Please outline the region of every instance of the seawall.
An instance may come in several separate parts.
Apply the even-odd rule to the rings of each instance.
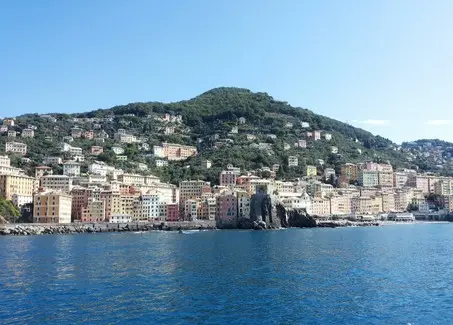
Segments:
[[[27,235],[50,234],[64,234],[87,233],[119,232],[138,231],[153,231],[157,230],[168,231],[191,230],[209,230],[216,229],[216,221],[186,221],[184,222],[154,222],[114,223],[81,223],[59,224],[41,224],[37,223],[29,224],[4,224],[0,225],[0,235]]]

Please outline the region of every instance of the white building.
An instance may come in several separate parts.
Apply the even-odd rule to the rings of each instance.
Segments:
[[[134,217],[135,221],[149,221],[164,220],[166,216],[162,216],[160,210],[162,203],[159,194],[155,193],[156,194],[144,194],[140,196],[138,200],[134,204]]]
[[[48,165],[53,165],[62,164],[62,159],[61,157],[57,157],[53,156],[55,157],[45,157],[43,160],[43,164]]]
[[[161,167],[168,166],[168,161],[166,160],[161,160],[159,159],[155,161],[156,168],[157,167]]]
[[[72,161],[68,161],[63,164],[63,175],[66,175],[72,177],[76,177],[80,176],[80,165],[78,162]]]
[[[15,206],[19,208],[28,203],[32,203],[33,201],[33,196],[31,195],[27,195],[13,194],[12,197],[12,202]]]
[[[70,192],[73,186],[72,178],[66,175],[47,175],[40,178],[40,186],[46,189],[54,190],[59,191],[66,192]]]
[[[137,166],[138,169],[144,171],[148,170],[148,166],[146,164],[142,163],[138,163]]]
[[[112,147],[112,150],[116,155],[120,155],[124,153],[126,151],[123,148],[119,147]]]
[[[294,166],[298,166],[298,157],[296,156],[289,156],[288,159],[288,166],[290,167]]]
[[[2,166],[9,167],[10,165],[10,158],[8,156],[4,155],[3,155],[1,156],[0,157],[0,166]]]
[[[24,138],[33,138],[34,136],[34,130],[31,128],[25,128],[27,129],[23,129],[22,132],[21,136]]]
[[[15,153],[21,155],[25,155],[27,152],[27,145],[23,143],[15,142],[6,142],[5,147],[5,152],[10,152]]]
[[[125,155],[117,155],[117,157],[116,157],[118,161],[127,161],[128,157]]]
[[[114,214],[110,216],[109,222],[112,223],[131,223],[132,221],[132,217],[131,215],[123,214]]]
[[[165,157],[165,151],[163,146],[159,146],[155,145],[154,147],[153,145],[153,152],[156,157],[163,158]]]

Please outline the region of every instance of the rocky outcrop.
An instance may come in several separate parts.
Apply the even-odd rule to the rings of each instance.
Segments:
[[[277,215],[281,221],[282,227],[291,227],[306,228],[310,228],[317,227],[317,223],[315,219],[308,214],[305,209],[293,209],[289,210],[280,204],[276,206]]]
[[[258,223],[261,221],[266,224],[266,229],[272,229],[281,227],[281,222],[278,216],[272,203],[272,199],[265,191],[257,190],[256,194],[252,195],[250,203],[250,220]]]

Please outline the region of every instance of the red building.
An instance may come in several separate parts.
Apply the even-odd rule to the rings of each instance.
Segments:
[[[179,207],[177,203],[170,203],[168,204],[167,205],[167,212],[166,221],[179,221]]]

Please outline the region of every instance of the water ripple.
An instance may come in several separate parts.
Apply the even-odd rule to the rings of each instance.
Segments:
[[[453,317],[453,244],[450,239],[451,226],[438,224],[400,227],[299,230],[260,232],[247,231],[193,232],[188,236],[172,233],[113,234],[18,237],[0,237],[0,324],[72,324],[76,323],[107,324],[141,323],[155,324],[308,324],[450,324]]]

